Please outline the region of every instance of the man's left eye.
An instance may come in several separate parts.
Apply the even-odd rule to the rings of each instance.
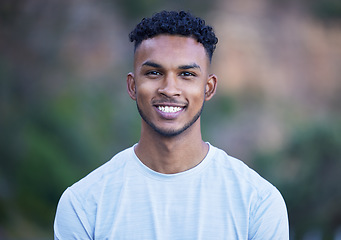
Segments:
[[[191,76],[195,76],[193,73],[189,72],[183,72],[179,75],[187,77]]]

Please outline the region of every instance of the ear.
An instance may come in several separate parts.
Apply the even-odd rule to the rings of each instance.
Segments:
[[[205,95],[205,101],[207,101],[211,99],[214,95],[216,91],[217,85],[217,80],[218,80],[216,75],[212,74],[210,74],[206,84]]]
[[[132,73],[128,73],[127,78],[127,90],[130,97],[135,101],[136,99],[136,88],[134,74]]]

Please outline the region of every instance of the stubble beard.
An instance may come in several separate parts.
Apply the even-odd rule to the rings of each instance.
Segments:
[[[203,110],[205,101],[203,103],[200,109],[197,114],[193,117],[191,121],[190,121],[181,128],[177,130],[178,129],[175,129],[165,130],[158,127],[153,123],[149,119],[143,112],[140,108],[137,100],[136,99],[136,103],[138,111],[142,119],[157,133],[164,137],[171,138],[169,137],[174,137],[179,135],[185,131],[193,125],[199,118],[200,117]]]

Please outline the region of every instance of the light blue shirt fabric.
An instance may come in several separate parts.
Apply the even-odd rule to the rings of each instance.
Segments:
[[[242,162],[229,156],[222,150],[210,145],[210,149],[204,160],[197,166],[184,172],[173,174],[161,174],[150,169],[137,158],[132,147],[120,152],[109,161],[69,188],[63,193],[57,208],[54,226],[55,239],[65,240],[76,239],[141,239],[180,240],[245,239],[259,239],[263,240],[272,239],[289,239],[288,221],[285,203],[281,195],[277,189]]]

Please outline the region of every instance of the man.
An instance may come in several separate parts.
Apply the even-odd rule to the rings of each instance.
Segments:
[[[229,156],[223,151],[202,140],[200,118],[204,103],[212,98],[215,93],[217,85],[217,77],[209,72],[211,59],[217,40],[211,27],[205,25],[204,21],[186,12],[169,12],[163,11],[150,18],[143,19],[130,34],[130,40],[135,43],[134,72],[127,75],[127,89],[130,96],[136,103],[142,119],[140,140],[137,144],[119,153],[106,163],[66,190],[62,196],[58,205],[54,227],[55,239],[228,239],[289,239],[286,206],[277,189],[240,161]]]

